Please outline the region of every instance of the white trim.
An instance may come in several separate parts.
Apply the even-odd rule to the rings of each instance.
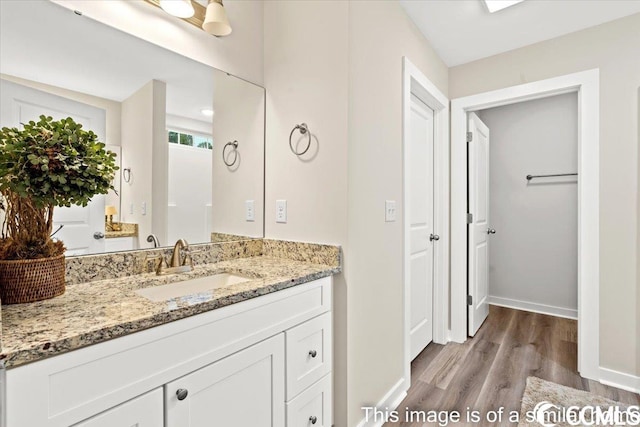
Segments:
[[[636,393],[640,393],[640,376],[628,374],[601,367],[600,370],[600,382],[603,384],[624,390]]]
[[[404,387],[405,380],[402,377],[385,395],[376,405],[375,407],[381,410],[391,411],[397,409],[400,404],[407,395],[407,391]],[[384,420],[368,420],[363,415],[363,419],[357,424],[357,427],[380,427],[385,424]]]
[[[433,342],[444,345],[448,340],[449,303],[448,299],[449,281],[449,115],[449,100],[407,57],[403,57],[403,203],[402,201],[404,250],[403,257],[403,295],[404,329],[403,333],[404,347],[404,377],[406,390],[410,385],[411,371],[410,348],[410,308],[408,275],[409,267],[409,213],[407,207],[407,188],[408,154],[406,149],[409,132],[410,102],[412,93],[434,111],[434,232],[440,235],[440,239],[434,246],[433,321]]]
[[[571,92],[577,92],[579,109],[578,190],[579,215],[578,224],[578,370],[583,377],[599,379],[599,180],[599,69],[585,71],[452,100],[451,107],[451,255],[451,339],[457,342],[464,342],[467,338],[466,324],[467,314],[466,296],[467,292],[467,256],[466,251],[467,227],[466,220],[467,198],[467,181],[466,116],[468,112]]]
[[[491,305],[509,308],[542,314],[565,318],[576,320],[577,318],[578,310],[574,309],[535,303],[513,299],[490,296],[488,298],[488,303]]]

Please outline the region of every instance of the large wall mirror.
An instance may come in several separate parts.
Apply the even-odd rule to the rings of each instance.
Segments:
[[[117,154],[118,171],[114,184],[117,191],[93,198],[88,207],[55,208],[54,216],[56,236],[65,242],[67,256],[172,245],[179,237],[193,243],[263,237],[264,224],[264,89],[260,87],[75,13],[51,2],[3,2],[0,26],[2,45],[0,52],[0,126],[17,127],[44,114],[55,119],[70,117],[96,133],[112,152]]]

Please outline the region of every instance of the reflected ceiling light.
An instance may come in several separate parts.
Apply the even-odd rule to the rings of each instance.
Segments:
[[[492,13],[496,12],[517,4],[524,0],[483,0],[489,12]]]
[[[207,5],[205,18],[202,27],[204,31],[215,36],[224,36],[229,35],[232,31],[222,0],[208,0],[208,5]]]
[[[211,117],[214,115],[214,111],[210,109],[203,109],[202,108],[201,113],[206,116]]]
[[[189,18],[193,16],[195,12],[194,8],[190,0],[160,0],[159,3],[161,8],[171,15],[181,18]]]

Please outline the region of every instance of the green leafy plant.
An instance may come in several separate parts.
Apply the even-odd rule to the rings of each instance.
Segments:
[[[0,238],[0,259],[34,259],[60,255],[65,251],[62,243],[51,239],[54,207],[86,206],[94,195],[105,194],[113,188],[112,183],[117,167],[115,162],[116,154],[107,150],[94,132],[85,129],[71,118],[54,121],[52,117],[40,116],[38,122],[31,121],[23,126],[22,130],[4,127],[0,131],[0,193],[3,199],[3,220]]]

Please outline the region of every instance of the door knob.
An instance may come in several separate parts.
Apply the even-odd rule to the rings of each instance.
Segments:
[[[315,425],[317,421],[317,417],[316,416],[312,416],[308,418],[312,425],[313,424]]]
[[[438,241],[440,238],[440,236],[436,234],[431,234],[430,237],[430,241]]]
[[[491,228],[488,228],[487,233],[488,234],[496,234],[496,230]]]
[[[103,239],[105,236],[105,234],[101,232],[98,231],[93,234],[93,238],[97,240]]]
[[[312,356],[310,357],[315,358],[317,356],[317,352],[316,350],[312,350],[310,351],[309,352],[309,356]]]
[[[181,401],[185,399],[188,395],[188,390],[186,389],[181,389],[178,389],[176,393],[177,399]]]

